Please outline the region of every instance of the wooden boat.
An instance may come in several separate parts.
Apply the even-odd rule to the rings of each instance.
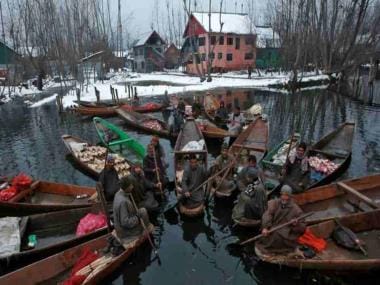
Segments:
[[[255,155],[258,162],[263,158],[267,151],[268,144],[269,130],[269,123],[265,120],[259,117],[254,122],[250,123],[246,129],[239,135],[232,145],[230,149],[230,153],[234,155],[240,154],[237,165],[242,166],[246,164],[247,159],[249,155]]]
[[[352,230],[360,240],[364,241],[367,248],[368,255],[364,256],[362,252],[349,250],[337,245],[332,239],[331,236],[336,226],[336,222],[333,220],[322,222],[309,227],[310,230],[318,237],[324,238],[327,242],[327,248],[319,253],[317,253],[315,257],[306,259],[296,259],[283,255],[276,255],[264,254],[257,243],[255,249],[256,254],[262,261],[283,266],[297,268],[301,270],[310,269],[321,271],[338,272],[348,272],[351,274],[355,272],[367,273],[373,270],[380,270],[380,264],[379,240],[380,226],[380,210],[368,212],[355,214],[338,218],[339,222],[344,226]]]
[[[118,256],[113,256],[108,254],[104,254],[103,250],[107,247],[108,243],[107,239],[111,237],[112,234],[107,234],[63,251],[39,261],[0,277],[0,285],[5,284],[21,284],[25,285],[40,284],[55,284],[60,283],[69,277],[71,271],[81,255],[86,249],[97,252],[103,258],[110,258],[105,264],[96,270],[92,271],[83,284],[101,284],[104,279],[122,265],[126,261],[128,257],[138,249],[138,247],[144,243],[150,233],[144,233],[138,238],[130,243],[130,246]]]
[[[127,154],[134,153],[138,160],[143,160],[146,154],[145,147],[139,143],[136,139],[134,139],[122,130],[113,124],[109,122],[98,117],[94,117],[93,121],[99,137],[103,145],[109,148],[111,152],[123,154],[123,149]]]
[[[139,105],[135,105],[123,104],[120,108],[126,111],[133,111],[139,113],[143,113],[156,112],[160,111],[165,108],[166,108],[166,105],[158,103],[154,103],[150,102],[148,103],[147,103]]]
[[[196,121],[198,126],[200,129],[205,138],[216,139],[222,139],[226,137],[236,137],[236,135],[234,135],[230,134],[227,130],[220,128],[209,120],[197,119]]]
[[[112,107],[116,106],[114,105],[116,104],[104,102],[100,102],[84,101],[73,101],[76,103],[80,106],[84,107],[95,108]]]
[[[205,168],[207,169],[207,147],[205,143],[202,150],[182,150],[189,142],[194,141],[198,141],[204,140],[202,133],[193,119],[188,119],[185,123],[177,139],[174,150],[174,158],[175,180],[175,185],[177,196],[178,198],[180,194],[178,190],[181,186],[181,182],[184,170],[188,161],[190,155],[194,154],[198,155]],[[186,207],[181,203],[179,201],[179,209],[181,214],[192,217],[197,216],[202,214],[204,209],[204,202],[196,208],[191,209]]]
[[[367,176],[346,180],[340,182],[314,188],[299,194],[293,195],[295,201],[305,213],[314,212],[314,214],[306,219],[307,224],[313,224],[352,214],[359,212],[365,212],[372,211],[375,205],[380,206],[380,174]],[[242,226],[260,226],[260,220],[251,220],[245,219],[241,221],[234,219],[235,223]],[[350,192],[345,187],[347,186],[355,191]]]
[[[68,135],[63,135],[62,138],[63,141],[70,154],[74,160],[78,168],[93,178],[98,179],[101,171],[103,170],[105,162],[106,148],[99,146],[92,146],[87,142],[79,138]],[[129,175],[129,170],[131,163],[126,159],[118,154],[112,154],[115,158],[115,167],[118,173],[120,178]],[[90,151],[91,155],[87,155]]]
[[[273,172],[276,173],[281,173],[281,169],[282,170],[285,163],[286,155],[287,154],[292,136],[290,136],[290,137],[283,141],[278,145],[268,152],[262,160],[261,165],[264,170],[268,170]],[[299,144],[300,140],[300,135],[301,134],[295,133],[292,140],[292,147],[291,152],[295,151],[297,145]]]
[[[87,207],[93,205],[85,199],[88,198],[96,192],[95,188],[74,185],[50,182],[46,181],[34,181],[30,187],[20,192],[15,196],[6,202],[2,201],[0,203],[0,216],[21,216],[40,213]]]
[[[115,109],[116,111],[117,106],[111,107],[84,107],[80,106],[76,108],[75,107],[75,111],[81,115],[84,116],[91,116],[110,117],[115,116],[117,115]]]
[[[154,117],[142,114],[132,111],[127,111],[121,108],[116,109],[117,113],[124,121],[129,126],[142,131],[149,134],[154,134],[163,137],[171,138],[171,135],[169,131],[169,126],[165,122]]]
[[[106,227],[81,236],[76,236],[76,228],[82,218],[89,213],[98,213],[101,207],[84,208],[67,210],[27,216],[22,218],[20,224],[20,235],[21,241],[20,252],[5,256],[0,257],[0,275],[13,271],[26,265],[54,254],[66,249],[100,236],[106,234]],[[35,248],[31,249],[28,248],[28,236],[32,234],[37,236],[37,243]]]

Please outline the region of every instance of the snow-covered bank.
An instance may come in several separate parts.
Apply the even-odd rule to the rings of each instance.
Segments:
[[[53,95],[48,97],[34,103],[29,107],[32,108],[33,108],[41,106],[45,104],[53,101],[57,99],[56,98],[57,94],[55,94]]]
[[[175,94],[192,91],[203,91],[212,90],[218,88],[267,88],[273,86],[285,85],[289,79],[289,74],[255,76],[249,80],[245,74],[229,73],[221,75],[217,74],[213,75],[213,80],[210,82],[200,82],[199,78],[178,73],[168,73],[158,72],[149,74],[118,74],[110,80],[103,83],[99,82],[89,86],[81,95],[81,100],[86,101],[96,101],[95,90],[95,86],[100,92],[100,100],[109,100],[112,98],[110,89],[110,85],[118,90],[119,99],[126,98],[128,95],[125,85],[129,83],[135,86],[138,96],[151,96],[164,95],[166,91],[169,94]],[[328,75],[307,75],[302,78],[302,82],[328,80]],[[63,98],[63,103],[64,107],[72,106],[77,98],[73,91]],[[155,84],[148,84],[153,81]],[[141,86],[142,82],[145,86]]]

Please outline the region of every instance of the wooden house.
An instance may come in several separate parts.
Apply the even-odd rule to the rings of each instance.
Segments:
[[[172,43],[165,51],[164,55],[165,59],[165,68],[169,69],[173,69],[178,67],[179,66],[180,50]]]

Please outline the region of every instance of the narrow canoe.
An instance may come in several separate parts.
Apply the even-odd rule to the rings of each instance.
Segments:
[[[100,236],[106,234],[106,227],[81,236],[76,236],[76,228],[82,218],[89,213],[98,213],[100,209],[99,205],[95,205],[91,208],[72,209],[42,214],[37,214],[23,217],[20,224],[21,242],[21,251],[7,256],[2,256],[0,259],[1,275],[8,273],[31,263],[42,259],[66,249]],[[36,247],[32,249],[27,249],[28,237],[31,234],[36,235],[37,239]]]
[[[280,173],[285,163],[287,153],[289,148],[290,142],[292,136],[290,136],[290,137],[283,141],[278,145],[268,152],[262,160],[261,165],[264,170],[269,170],[275,173]],[[300,134],[296,133],[295,133],[293,137],[292,144],[291,152],[295,150],[296,147],[300,141]]]
[[[99,137],[103,145],[108,147],[112,152],[117,153],[123,154],[132,152],[136,155],[138,159],[142,160],[145,157],[146,153],[144,146],[140,144],[137,140],[132,138],[125,132],[113,124],[105,120],[98,117],[94,117],[93,120],[96,129]]]
[[[315,257],[307,259],[296,259],[281,255],[264,254],[259,245],[255,245],[255,252],[262,261],[269,263],[296,268],[301,270],[308,269],[333,272],[366,273],[380,269],[379,237],[380,231],[380,210],[369,212],[359,213],[338,218],[339,222],[344,226],[352,230],[360,240],[364,241],[367,248],[368,255],[364,256],[362,252],[349,250],[337,245],[332,239],[331,236],[336,226],[335,220],[327,221],[310,226],[310,230],[318,237],[324,238],[327,242],[327,248],[319,253],[317,253]]]
[[[328,185],[317,187],[309,190],[302,193],[293,195],[295,201],[305,213],[314,212],[314,214],[306,219],[307,224],[313,224],[352,214],[359,212],[365,212],[372,211],[373,208],[357,197],[341,188],[338,184],[334,183]],[[366,176],[342,181],[340,182],[350,187],[371,200],[380,207],[380,174]],[[244,219],[244,221],[234,220],[235,223],[242,226],[260,225],[260,221]]]
[[[260,117],[254,121],[248,125],[248,126],[236,139],[230,148],[230,152],[235,155],[241,152],[240,158],[238,158],[238,165],[241,166],[245,165],[246,162],[249,155],[255,155],[258,162],[264,157],[267,151],[268,146],[269,128],[269,123],[265,120]]]
[[[181,181],[183,176],[183,172],[188,162],[189,157],[191,154],[195,154],[199,156],[199,159],[207,170],[207,147],[205,143],[201,150],[182,150],[189,142],[196,141],[198,142],[202,140],[205,141],[202,133],[193,119],[188,119],[185,123],[177,139],[174,150],[174,158],[175,180],[175,186],[177,193],[178,198],[180,194],[178,190],[181,186]],[[179,203],[179,209],[182,215],[186,215],[191,217],[199,215],[203,213],[204,207],[204,202],[199,207],[192,209],[185,207],[183,204]]]
[[[96,103],[98,102],[84,101],[73,101],[76,103],[80,106],[84,107],[97,108],[109,107],[113,107],[116,105],[112,103],[102,102]]]
[[[94,179],[98,179],[101,171],[103,170],[105,163],[106,148],[99,146],[92,146],[87,142],[79,138],[68,135],[63,135],[62,139],[67,149],[74,160],[77,167],[82,171]],[[114,154],[115,160],[115,167],[118,173],[120,178],[129,175],[129,170],[131,163],[126,159],[118,154]]]
[[[142,131],[149,134],[154,134],[163,137],[171,138],[171,135],[169,131],[169,126],[164,122],[154,117],[142,114],[132,111],[127,111],[121,108],[116,109],[117,113],[124,121],[129,126]]]
[[[83,252],[87,249],[95,251],[103,257],[108,257],[104,255],[103,250],[108,246],[108,240],[112,234],[107,234],[70,248],[65,250],[40,261],[31,264],[16,271],[0,277],[0,285],[5,284],[21,284],[25,285],[40,284],[55,284],[60,283],[67,279],[73,267]],[[109,275],[120,267],[127,259],[133,253],[147,240],[149,233],[144,233],[130,244],[130,247],[117,256],[113,256],[111,260],[99,269],[92,272],[84,284],[102,284],[101,282]]]
[[[227,130],[217,127],[215,124],[208,120],[201,119],[197,119],[196,121],[198,126],[202,132],[205,138],[216,139],[222,139],[226,137],[236,137],[236,135],[234,135],[230,134]]]
[[[151,103],[147,103],[135,106],[136,105],[123,104],[120,108],[126,111],[132,111],[140,113],[142,113],[157,112],[162,110],[162,109],[166,108],[166,105],[158,103],[154,103],[150,102]]]
[[[87,201],[87,199],[96,192],[95,188],[74,185],[50,182],[46,181],[34,181],[30,187],[30,188],[22,191],[8,201],[6,202],[0,201],[0,217],[9,216],[21,216],[54,211],[87,207],[93,204]],[[77,198],[79,195],[87,198]]]
[[[76,108],[75,107],[75,111],[81,115],[84,116],[91,116],[110,117],[115,116],[117,115],[115,109],[116,111],[117,106],[111,107],[99,107],[101,106],[93,107],[84,107],[80,106]]]

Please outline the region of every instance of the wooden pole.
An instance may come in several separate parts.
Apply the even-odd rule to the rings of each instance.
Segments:
[[[161,195],[162,199],[164,196],[164,195],[161,182],[160,179],[159,171],[158,170],[157,160],[156,153],[154,145],[153,148],[154,160],[155,166],[156,178],[158,183],[160,183],[160,187],[159,188]]]
[[[337,185],[345,191],[353,195],[368,205],[374,209],[379,209],[379,205],[377,204],[371,199],[359,192],[353,188],[342,182],[338,182]]]
[[[109,233],[113,232],[112,231],[112,228],[110,220],[109,211],[108,213],[107,204],[104,195],[104,190],[102,184],[99,182],[97,182],[96,185],[96,189],[102,208],[102,209],[106,217],[107,223],[107,228]]]

